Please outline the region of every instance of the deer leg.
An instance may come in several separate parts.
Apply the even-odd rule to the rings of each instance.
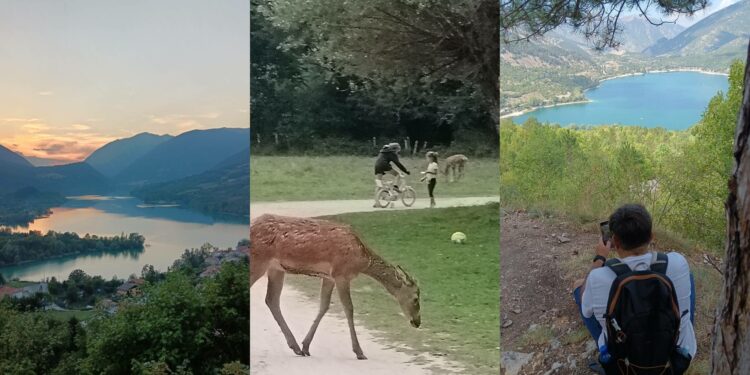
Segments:
[[[250,261],[250,286],[252,287],[253,284],[266,273],[266,269],[268,268],[268,261],[255,260],[253,256]]]
[[[323,277],[321,285],[320,303],[318,315],[316,317],[307,335],[303,341],[302,352],[309,357],[309,347],[320,322],[328,310],[330,305],[332,293],[335,283],[331,280]]]
[[[353,350],[359,360],[364,360],[368,358],[363,353],[357,338],[353,318],[353,306],[350,291],[350,281],[345,279],[336,279],[336,286],[349,326]]]
[[[282,331],[286,339],[288,345],[297,355],[304,356],[287,324],[282,316],[280,308],[280,297],[283,286],[284,278],[284,272],[269,267],[267,274],[268,274],[268,287],[265,301],[271,312]]]

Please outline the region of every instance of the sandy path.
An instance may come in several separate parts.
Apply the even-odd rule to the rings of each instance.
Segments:
[[[403,206],[400,201],[395,203],[393,208],[389,208],[385,209],[372,207],[374,201],[370,200],[335,200],[323,201],[281,202],[265,202],[251,203],[251,208],[250,213],[252,218],[269,213],[292,216],[313,217],[318,216],[333,215],[354,212],[368,212],[380,210],[420,209],[429,207],[429,200],[423,199],[419,199],[412,207],[408,208]],[[486,203],[495,202],[499,202],[499,196],[493,197],[474,197],[442,198],[437,201],[437,207],[451,207],[481,205]]]
[[[355,308],[355,320],[359,341],[368,360],[358,361],[352,352],[346,319],[342,314],[329,311],[321,323],[310,348],[312,357],[297,357],[287,346],[281,331],[264,302],[266,285],[266,278],[261,278],[251,289],[251,374],[256,375],[335,374],[351,374],[368,375],[372,374],[399,375],[444,374],[459,372],[460,365],[433,356],[408,354],[398,349],[399,344],[388,345],[380,337],[384,336],[378,332],[366,329],[358,322]],[[341,201],[284,202],[252,203],[251,208],[251,218],[267,213],[306,217],[355,212],[375,211],[370,200],[345,200]],[[287,284],[281,296],[281,304],[285,319],[299,343],[303,339],[317,312],[318,304]],[[477,205],[499,201],[498,197],[441,198],[440,207]],[[425,201],[418,201],[411,209],[425,208],[430,204]],[[396,209],[404,209],[403,205],[396,205]],[[334,294],[333,303],[339,304]],[[404,319],[405,329],[410,328]]]

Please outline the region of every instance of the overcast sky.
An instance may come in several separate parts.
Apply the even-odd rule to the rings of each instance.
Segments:
[[[0,144],[29,156],[71,161],[81,160],[104,143],[146,131],[159,134],[178,134],[187,130],[225,126],[249,127],[249,3],[245,0],[0,0]]]

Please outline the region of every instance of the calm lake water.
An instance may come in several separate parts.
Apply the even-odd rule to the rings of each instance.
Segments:
[[[592,101],[588,103],[566,105],[539,109],[514,118],[514,122],[521,123],[530,117],[534,117],[543,122],[557,123],[561,125],[597,125],[610,124],[633,125],[648,127],[662,127],[675,130],[686,129],[698,122],[710,99],[719,91],[727,92],[728,87],[727,76],[692,72],[667,72],[625,77],[604,81],[596,88],[586,91],[586,97]]]
[[[8,279],[17,277],[23,280],[35,281],[54,276],[60,279],[66,279],[72,270],[81,269],[91,275],[100,275],[107,279],[113,277],[126,278],[131,274],[139,275],[144,265],[149,264],[164,272],[188,248],[198,248],[206,243],[222,248],[235,247],[238,242],[249,237],[249,224],[221,222],[199,213],[175,207],[154,207],[144,206],[138,199],[125,197],[79,197],[68,201],[63,207],[52,208],[52,214],[49,218],[38,219],[27,228],[14,228],[19,231],[38,230],[45,233],[49,230],[60,232],[75,232],[84,237],[86,233],[104,236],[136,232],[144,236],[146,240],[145,251],[116,254],[97,254],[65,257],[13,266],[0,268],[0,272]]]

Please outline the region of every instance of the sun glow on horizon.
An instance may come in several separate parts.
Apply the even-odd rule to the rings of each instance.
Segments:
[[[37,165],[62,164],[82,161],[104,144],[144,132],[177,135],[189,130],[225,127],[247,127],[249,123],[249,16],[241,10],[248,6],[229,0],[164,0],[156,2],[120,2],[106,1],[89,3],[63,2],[56,0],[40,0],[32,2],[0,2],[0,48],[3,52],[0,70],[0,145],[21,154]]]

